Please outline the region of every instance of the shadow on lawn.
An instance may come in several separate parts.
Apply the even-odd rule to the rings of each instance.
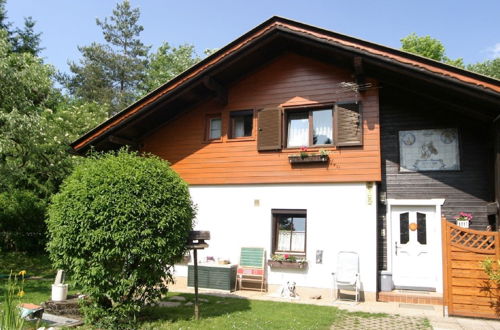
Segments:
[[[179,321],[188,321],[194,319],[194,305],[189,305],[189,303],[194,303],[194,294],[189,294],[179,293],[174,296],[183,296],[186,300],[181,306],[175,307],[157,307],[159,306],[145,308],[138,319],[142,322],[159,321],[168,321],[173,323]],[[248,299],[230,298],[219,296],[200,295],[200,314],[200,318],[205,319],[247,310],[250,310],[250,302]],[[170,296],[163,301],[168,301],[174,295],[168,295]],[[209,300],[207,302],[202,300]]]

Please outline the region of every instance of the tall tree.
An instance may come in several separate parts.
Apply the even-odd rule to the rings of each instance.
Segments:
[[[35,32],[34,27],[36,23],[31,16],[24,18],[24,25],[23,29],[16,28],[15,32],[12,38],[13,47],[14,51],[20,53],[27,52],[33,55],[38,56],[40,51],[44,49],[40,46],[41,42],[41,33]]]
[[[0,29],[8,31],[10,31],[11,23],[7,21],[8,17],[7,15],[7,11],[5,7],[7,0],[0,0]]]
[[[467,67],[468,70],[472,71],[488,76],[495,78],[500,80],[500,58],[496,58],[492,60],[487,60],[483,62],[479,62],[474,64],[469,64]]]
[[[5,30],[0,30],[0,72],[0,112],[9,113],[14,110],[24,114],[41,111],[45,107],[52,107],[58,100],[60,93],[53,88],[52,77],[55,69],[51,66],[43,63],[41,59],[29,53],[19,53],[13,52],[13,47],[9,40]]]
[[[463,58],[454,59],[456,60],[451,59],[445,55],[445,48],[443,44],[438,40],[429,36],[419,36],[415,33],[413,33],[401,39],[402,50],[419,55],[438,61],[444,62],[444,63],[462,68],[464,67]]]
[[[69,154],[69,143],[78,136],[96,125],[106,117],[106,109],[94,103],[82,103],[65,97],[54,87],[53,80],[55,70],[30,52],[17,53],[13,51],[13,47],[5,30],[0,30],[0,126],[0,249],[43,249],[44,221],[45,208],[50,195],[57,191],[59,185],[69,172],[77,159]],[[26,238],[26,231],[37,232],[37,236]]]
[[[181,73],[201,60],[196,54],[193,45],[185,44],[178,47],[172,47],[165,41],[157,50],[156,52],[150,54],[149,59],[149,64],[147,68],[145,78],[141,85],[141,89],[145,93],[149,92],[157,88],[162,84],[170,80]]]
[[[139,83],[144,79],[146,69],[148,52],[150,47],[143,44],[139,37],[144,28],[139,24],[140,12],[138,8],[132,9],[129,0],[117,4],[111,16],[103,20],[97,19],[96,23],[102,30],[106,44],[100,44],[94,43],[89,46],[79,47],[82,57],[79,63],[70,63],[71,76],[64,77],[63,82],[72,94],[86,101],[95,101],[99,103],[105,103],[109,105],[111,113],[117,112],[130,103],[139,95],[138,90]]]

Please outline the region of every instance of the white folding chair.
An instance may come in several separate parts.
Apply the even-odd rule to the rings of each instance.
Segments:
[[[333,289],[336,293],[336,300],[346,300],[344,299],[339,299],[340,295],[340,290],[350,290],[355,292],[354,298],[355,303],[359,302],[360,290],[359,261],[359,257],[356,252],[344,251],[339,251],[337,258],[337,271],[332,273],[333,277]]]

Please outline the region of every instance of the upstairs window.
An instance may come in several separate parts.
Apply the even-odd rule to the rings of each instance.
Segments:
[[[210,140],[217,140],[221,139],[222,133],[222,122],[220,114],[216,115],[210,115],[207,119],[207,139]]]
[[[290,148],[305,146],[312,146],[333,145],[333,109],[318,109],[300,112],[290,112],[287,116],[287,141],[286,146]]]
[[[333,107],[325,106],[321,107],[317,106],[313,108],[297,110],[284,109],[280,107],[262,109],[258,112],[257,149],[260,151],[266,151],[279,150],[283,148],[296,148],[304,146],[333,146],[337,147],[350,146],[361,146],[363,143],[363,134],[362,113],[361,104],[353,101],[335,103]]]
[[[245,137],[251,137],[253,132],[253,110],[244,110],[242,111],[234,111],[230,113],[230,138],[233,139]]]
[[[273,210],[273,238],[273,253],[280,253],[305,254],[306,250],[306,226],[307,216],[305,210]]]

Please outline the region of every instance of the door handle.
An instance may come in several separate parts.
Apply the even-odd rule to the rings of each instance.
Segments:
[[[397,242],[395,242],[395,254],[397,257],[398,246]]]

